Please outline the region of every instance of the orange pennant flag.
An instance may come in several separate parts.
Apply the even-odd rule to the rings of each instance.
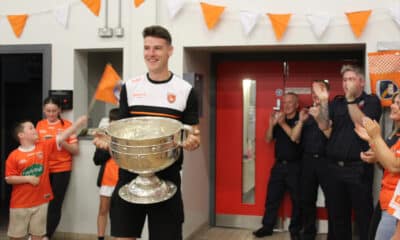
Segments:
[[[28,17],[27,13],[23,15],[8,15],[7,17],[10,24],[13,30],[15,35],[19,38],[23,31]]]
[[[116,105],[118,104],[118,100],[119,96],[120,88],[121,87],[120,82],[121,79],[117,72],[114,69],[111,64],[107,64],[105,68],[102,76],[97,87],[95,94],[95,99]]]
[[[373,10],[365,10],[367,11],[362,11],[346,13],[346,15],[351,26],[353,32],[356,37],[359,38],[361,35],[365,27],[370,15],[372,11]]]
[[[209,29],[210,29],[214,28],[225,8],[225,6],[221,6],[206,4],[208,3],[200,2],[204,18],[205,21],[208,28]]]
[[[95,16],[99,16],[101,5],[101,0],[81,0],[91,11]]]
[[[284,33],[285,33],[290,19],[292,14],[271,14],[269,13],[267,14],[272,24],[272,26],[274,30],[276,38],[278,41],[282,38]]]
[[[134,4],[137,9],[144,1],[145,0],[134,0]]]

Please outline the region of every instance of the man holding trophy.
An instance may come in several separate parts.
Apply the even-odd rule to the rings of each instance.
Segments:
[[[179,151],[172,153],[175,159],[171,165],[157,172],[156,176],[173,184],[176,192],[165,198],[147,202],[126,199],[121,197],[121,191],[129,191],[131,186],[126,185],[138,176],[133,169],[124,169],[120,164],[119,179],[112,197],[110,213],[111,225],[111,235],[119,240],[133,240],[140,238],[146,216],[148,217],[149,240],[182,240],[182,226],[184,219],[182,195],[180,190],[181,180],[180,172],[183,161],[182,148],[191,151],[197,149],[200,145],[200,136],[197,98],[191,85],[171,72],[168,67],[168,61],[173,51],[171,36],[167,30],[160,26],[150,26],[143,29],[144,47],[144,58],[149,73],[127,80],[122,87],[120,98],[120,118],[150,117],[174,119],[183,124],[191,126],[186,138],[179,146],[173,145]],[[119,145],[100,135],[96,135],[93,143],[98,147],[111,150],[114,155],[119,152],[113,152],[113,146]],[[164,143],[155,147],[160,148],[168,144]],[[135,148],[135,146],[127,146],[121,149]],[[143,153],[139,158],[147,155]]]

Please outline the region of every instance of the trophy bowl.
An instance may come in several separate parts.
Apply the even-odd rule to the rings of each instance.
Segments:
[[[110,153],[120,167],[121,168],[139,175],[129,183],[120,188],[119,193],[121,198],[131,203],[148,204],[164,201],[172,197],[175,193],[177,188],[172,182],[159,179],[155,173],[168,167],[174,163],[179,157],[181,153],[181,144],[185,135],[184,132],[191,131],[189,127],[176,120],[162,117],[133,117],[111,122],[105,131],[110,137]]]

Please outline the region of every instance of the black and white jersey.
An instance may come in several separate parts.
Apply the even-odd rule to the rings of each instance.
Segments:
[[[149,78],[148,74],[145,74],[126,81],[122,87],[120,98],[120,108],[121,118],[140,116],[155,116],[172,118],[180,121],[186,124],[193,125],[198,124],[198,105],[197,98],[191,85],[176,75],[172,74],[170,78],[164,81],[154,81]]]
[[[180,121],[185,124],[191,125],[195,125],[199,123],[198,116],[198,105],[197,98],[191,85],[172,73],[170,78],[164,81],[152,81],[147,74],[125,81],[122,87],[120,97],[120,118],[144,116],[155,116],[172,118]],[[156,173],[157,176],[172,181],[179,187],[181,182],[176,179],[179,174],[183,160],[183,153],[179,157],[170,167]],[[120,168],[119,177],[121,181],[129,180],[137,175]]]

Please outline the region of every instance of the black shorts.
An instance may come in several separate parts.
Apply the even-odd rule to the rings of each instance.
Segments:
[[[128,183],[133,179],[131,173],[120,169],[119,180],[112,196],[110,212],[111,228],[111,235],[114,237],[121,237],[140,238],[144,224],[146,216],[148,217],[149,240],[182,240],[182,225],[184,220],[182,196],[180,188],[180,177],[179,170],[174,176],[162,177],[160,178],[171,181],[177,185],[177,191],[171,199],[159,203],[151,204],[138,204],[130,203],[120,198],[118,194],[119,188]]]

